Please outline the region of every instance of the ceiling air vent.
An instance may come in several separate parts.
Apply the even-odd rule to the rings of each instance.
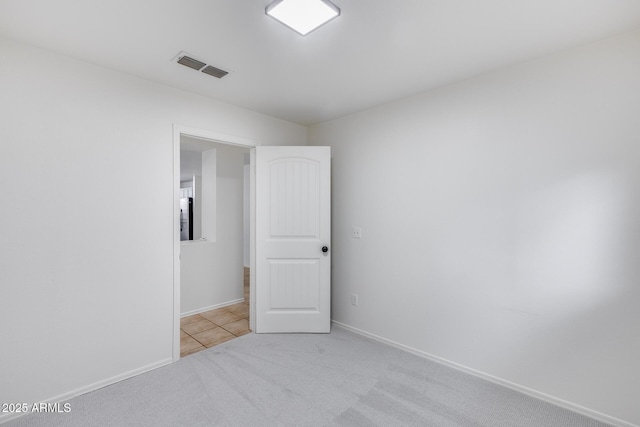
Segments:
[[[179,58],[177,62],[182,65],[189,67],[193,69],[198,70],[202,69],[206,64],[200,61],[194,59],[187,56],[183,56]]]
[[[228,74],[228,72],[212,66],[208,64],[205,68],[201,70],[202,72],[218,78],[221,78]]]
[[[221,78],[228,74],[228,72],[218,68],[211,65],[207,65],[206,63],[188,56],[185,52],[182,52],[175,57],[176,62],[180,64],[218,78]]]

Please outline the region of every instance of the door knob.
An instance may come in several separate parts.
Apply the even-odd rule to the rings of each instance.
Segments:
[[[322,252],[325,253],[327,253],[329,249],[328,248],[327,246],[323,246],[322,248]]]

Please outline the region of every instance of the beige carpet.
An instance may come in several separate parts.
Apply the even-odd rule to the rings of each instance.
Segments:
[[[71,412],[56,414],[31,414],[11,422],[6,426],[172,426],[483,426],[605,426],[599,422],[513,391],[334,327],[332,334],[308,335],[246,335],[184,358],[179,362],[70,400]]]

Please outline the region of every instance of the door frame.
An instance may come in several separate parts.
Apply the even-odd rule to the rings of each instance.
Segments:
[[[197,128],[180,124],[174,123],[173,128],[173,318],[174,322],[173,327],[172,354],[174,363],[180,359],[180,297],[181,293],[180,258],[181,247],[180,236],[179,198],[180,194],[180,140],[182,135],[213,142],[241,147],[250,149],[250,250],[250,270],[255,272],[255,148],[258,144],[254,139],[205,129]],[[255,274],[250,274],[250,328],[255,331]]]

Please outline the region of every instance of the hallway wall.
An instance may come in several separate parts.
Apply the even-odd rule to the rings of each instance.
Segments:
[[[212,309],[233,302],[243,301],[243,215],[244,153],[249,150],[222,144],[212,144],[216,151],[217,164],[216,171],[216,208],[212,215],[216,231],[214,240],[187,242],[181,242],[181,315],[191,314]]]

